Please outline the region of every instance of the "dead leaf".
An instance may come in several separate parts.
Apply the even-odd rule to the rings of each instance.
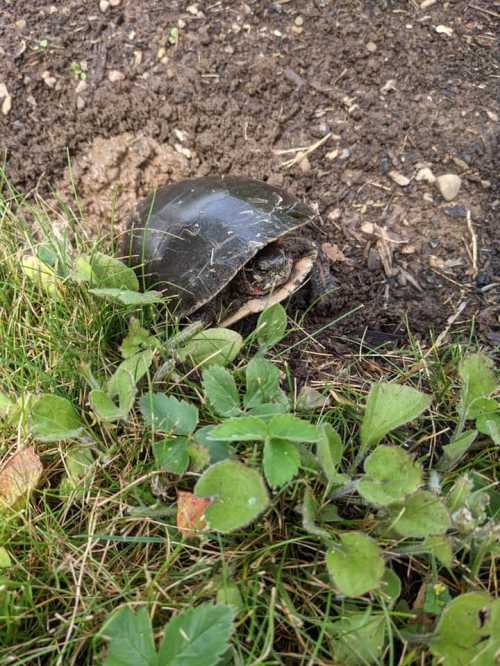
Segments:
[[[333,244],[325,242],[321,246],[322,251],[323,251],[331,263],[344,262],[346,261],[346,257],[340,249],[337,244]]]
[[[22,498],[30,493],[37,485],[43,470],[41,462],[33,447],[28,447],[17,452],[4,466],[0,472],[0,507],[12,507]]]
[[[207,526],[205,515],[205,511],[211,502],[208,498],[199,498],[189,492],[177,491],[177,527],[187,538],[195,536],[197,532],[204,530]]]

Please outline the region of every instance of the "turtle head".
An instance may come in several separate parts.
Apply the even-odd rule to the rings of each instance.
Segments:
[[[265,247],[242,269],[238,286],[247,294],[254,296],[259,296],[269,293],[286,282],[289,278],[293,267],[293,260],[285,253],[287,252],[276,242]]]

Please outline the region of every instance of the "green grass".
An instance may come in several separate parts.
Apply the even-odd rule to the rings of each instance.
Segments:
[[[197,474],[162,475],[162,501],[153,496],[150,483],[155,476],[150,437],[143,430],[137,412],[127,424],[99,423],[88,409],[88,387],[82,376],[82,361],[98,376],[108,375],[120,360],[119,345],[126,333],[130,308],[111,305],[88,294],[84,288],[66,281],[63,300],[54,300],[27,281],[20,269],[20,249],[32,246],[33,219],[47,232],[53,212],[21,199],[5,186],[0,206],[0,390],[10,395],[53,393],[68,398],[83,414],[88,428],[101,450],[113,451],[98,467],[81,500],[61,498],[58,488],[71,442],[37,443],[0,420],[0,452],[3,462],[24,445],[33,444],[45,467],[41,483],[21,513],[1,519],[1,541],[11,556],[12,566],[0,573],[0,664],[79,665],[98,663],[103,649],[95,634],[119,604],[146,605],[155,627],[162,628],[174,612],[213,599],[223,582],[237,582],[243,601],[232,645],[232,664],[332,664],[331,622],[344,614],[351,601],[336,594],[324,565],[324,549],[319,539],[304,531],[298,509],[306,487],[311,489],[320,508],[329,504],[331,492],[318,475],[304,469],[293,481],[272,495],[272,507],[250,526],[232,534],[187,543],[175,528],[176,488],[191,490]],[[388,440],[405,445],[427,470],[433,466],[457,424],[458,364],[466,351],[478,349],[473,329],[461,340],[425,349],[416,343],[400,351],[356,351],[342,358],[329,359],[301,330],[300,313],[290,312],[290,335],[267,356],[283,370],[283,386],[292,397],[298,390],[290,362],[292,347],[319,368],[310,384],[332,398],[328,408],[304,417],[316,422],[319,417],[333,424],[346,444],[345,460],[351,462],[357,453],[359,424],[370,382],[382,380],[404,382],[434,395],[432,407],[420,420],[392,434]],[[419,592],[424,584],[442,583],[452,596],[474,589],[498,593],[498,581],[494,558],[476,559],[467,548],[458,552],[456,566],[451,570],[440,567],[435,559],[405,553],[403,540],[385,537],[380,540],[402,582],[401,604],[391,609],[376,596],[373,601],[385,619],[387,634],[385,651],[377,663],[405,665],[431,663],[427,645],[405,631],[412,626],[417,634],[431,634],[437,616],[418,609]],[[374,518],[354,493],[348,491],[334,500],[341,520],[323,525],[334,535],[344,530],[374,531]],[[486,485],[496,483],[498,449],[491,445],[474,450],[439,481],[446,490],[464,472],[475,470]],[[202,423],[214,423],[215,415],[202,396],[199,371],[180,368],[160,390],[198,404]],[[176,322],[168,329],[153,308],[143,309],[142,324],[162,334],[177,330]],[[247,345],[234,366],[242,369],[257,349],[253,343]],[[356,602],[360,610],[370,605],[369,594]],[[92,247],[77,235],[80,250],[92,251]],[[251,457],[252,446],[244,454]]]

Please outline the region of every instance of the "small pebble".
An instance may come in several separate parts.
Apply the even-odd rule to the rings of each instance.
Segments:
[[[423,1],[420,6],[420,10],[424,10],[433,5],[438,1],[436,0],[423,0]]]
[[[446,201],[451,201],[457,196],[461,186],[461,178],[454,174],[446,174],[439,176],[436,180],[436,184],[441,194]]]
[[[9,95],[8,90],[4,82],[0,83],[0,99],[8,96]]]
[[[125,75],[121,72],[117,70],[111,70],[108,74],[108,80],[111,82],[116,82],[121,81],[125,79]]]
[[[41,76],[45,83],[48,87],[53,88],[56,83],[56,78],[53,76],[51,76],[49,71],[45,70],[42,74]]]
[[[435,27],[435,31],[439,34],[444,34],[448,36],[452,36],[453,34],[453,29],[447,26],[441,25],[439,25]]]
[[[466,216],[466,210],[464,206],[458,205],[454,206],[445,208],[445,213],[449,216],[453,218],[465,218]]]
[[[402,174],[394,170],[393,170],[388,173],[389,177],[397,184],[402,187],[404,187],[410,184],[410,179]]]
[[[121,1],[122,0],[109,0],[109,4],[113,7],[118,7],[120,5]]]
[[[99,4],[99,8],[102,13],[105,13],[109,7],[109,3],[108,0],[100,0]]]
[[[2,112],[2,114],[6,116],[10,111],[12,107],[12,96],[8,95],[4,97],[1,108]]]
[[[299,27],[303,26],[304,22],[304,20],[302,16],[297,16],[294,21],[295,25]]]
[[[17,21],[16,22],[15,24],[17,28],[21,30],[25,28],[26,26],[26,20],[22,19],[21,19]]]
[[[84,91],[88,86],[87,81],[83,80],[80,80],[77,85],[75,89],[75,92],[78,94]]]
[[[328,152],[325,154],[325,158],[330,161],[332,161],[336,159],[339,154],[339,150],[337,149],[334,150],[329,152]]]
[[[85,100],[80,96],[79,95],[76,99],[76,103],[77,109],[81,111],[85,106]]]
[[[396,80],[394,79],[389,79],[384,85],[381,89],[381,93],[384,94],[392,91],[396,91],[397,89],[396,84]]]
[[[437,239],[431,239],[429,242],[430,247],[433,249],[435,249],[439,247],[440,243],[441,242]]]
[[[367,50],[371,53],[373,53],[377,50],[377,46],[373,41],[369,41],[366,45]]]
[[[346,148],[342,150],[339,156],[339,159],[344,160],[348,159],[350,158],[352,154],[352,150],[350,148]]]
[[[431,169],[427,167],[424,167],[417,172],[415,179],[419,182],[424,181],[430,183],[434,183],[436,179]]]
[[[385,157],[382,157],[380,161],[380,171],[381,175],[385,176],[389,173],[391,165],[391,162],[389,158]]]

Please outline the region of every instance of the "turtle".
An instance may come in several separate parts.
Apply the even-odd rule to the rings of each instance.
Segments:
[[[129,220],[120,247],[120,258],[135,269],[144,287],[158,290],[175,301],[174,312],[180,316],[217,321],[227,328],[250,314],[256,314],[293,294],[306,283],[323,293],[333,286],[332,277],[317,243],[296,232],[315,221],[317,214],[312,208],[282,189],[262,181],[239,176],[207,176],[189,179],[169,184],[155,191],[138,205]]]

